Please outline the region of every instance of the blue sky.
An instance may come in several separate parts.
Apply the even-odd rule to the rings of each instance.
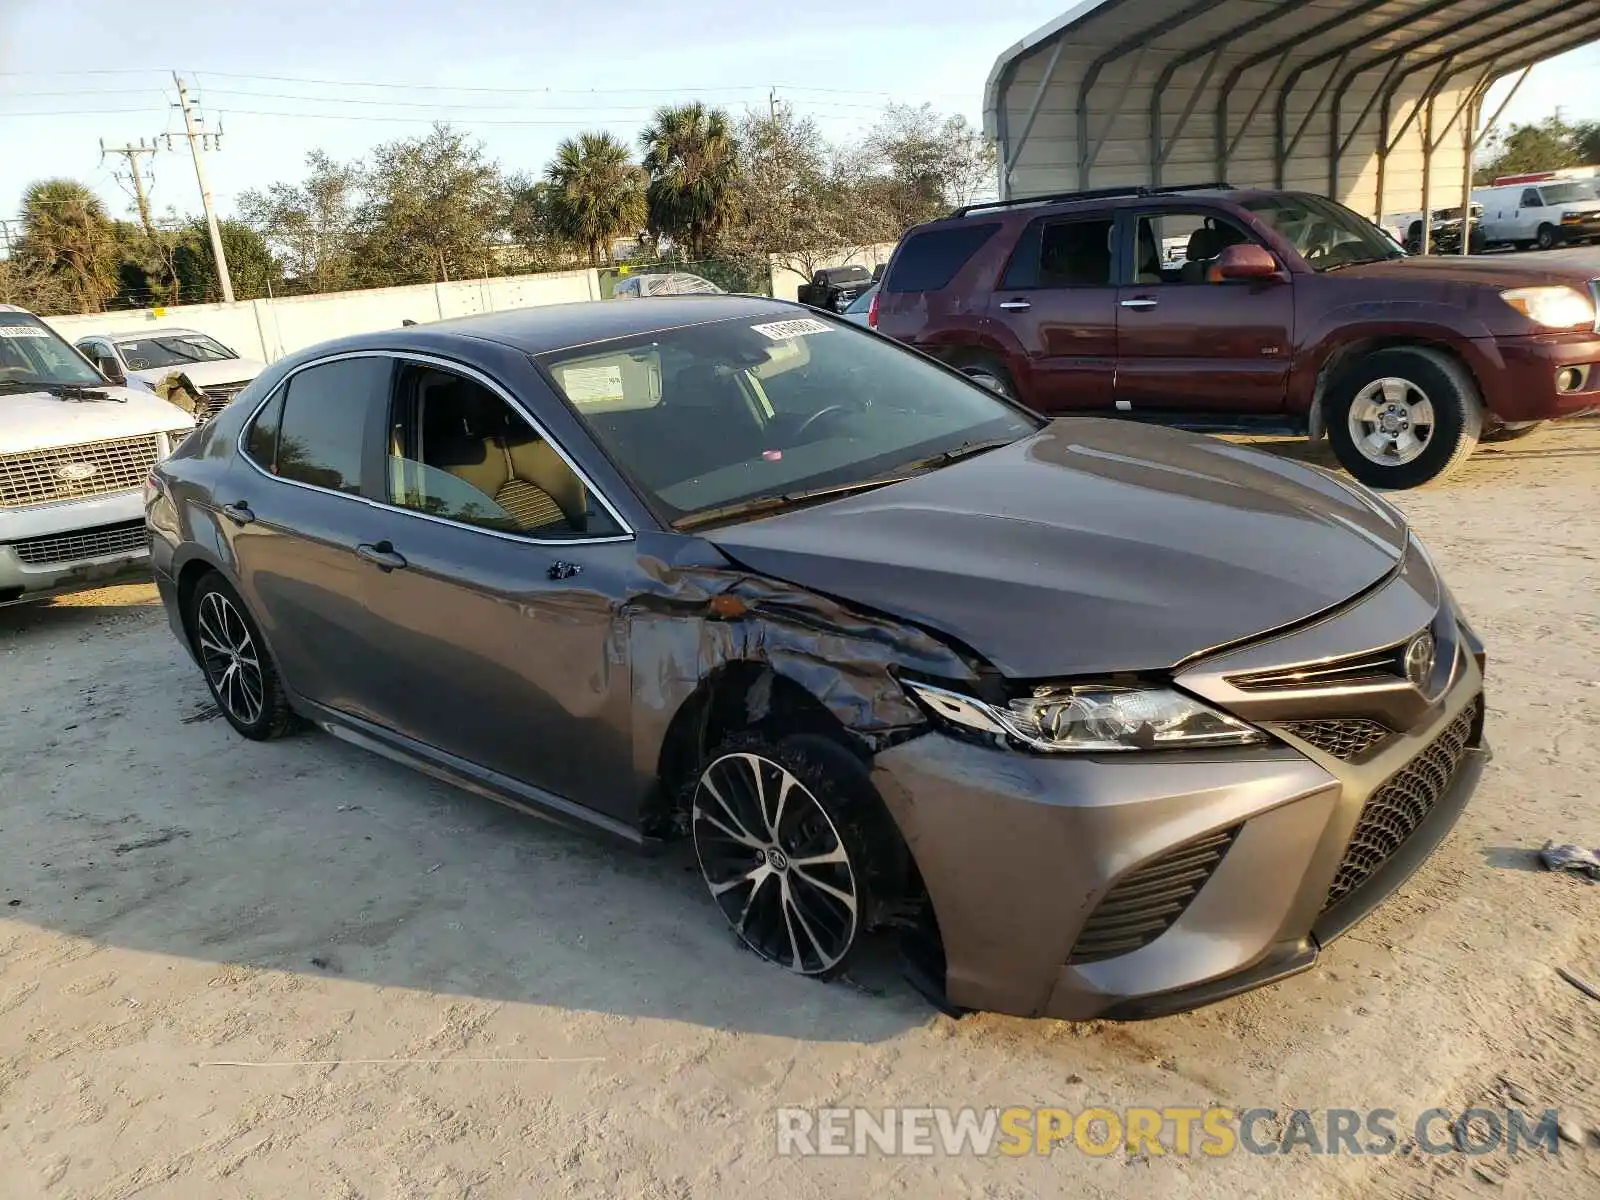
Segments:
[[[811,0],[781,7],[740,0],[694,0],[678,5],[619,0],[598,4],[495,0],[442,4],[420,0],[302,0],[133,9],[123,0],[0,0],[0,219],[16,214],[23,188],[34,179],[62,174],[89,182],[119,215],[133,204],[99,155],[99,138],[116,145],[178,129],[170,70],[181,70],[215,128],[219,117],[226,135],[221,152],[206,159],[215,198],[226,215],[239,192],[284,178],[299,179],[305,152],[319,146],[340,159],[361,156],[376,142],[423,131],[437,118],[475,131],[507,170],[539,171],[562,136],[601,125],[631,139],[656,104],[697,93],[735,111],[767,103],[768,88],[839,140],[860,134],[887,101],[926,102],[980,121],[983,84],[998,52],[1065,9],[1065,0]],[[1514,100],[1511,119],[1540,117],[1562,104],[1572,118],[1600,116],[1590,85],[1600,54],[1593,47],[1539,68]],[[199,210],[193,171],[182,141],[154,158],[152,199],[157,212]],[[347,86],[340,81],[380,81],[407,87]],[[538,94],[509,94],[489,89],[549,89]]]

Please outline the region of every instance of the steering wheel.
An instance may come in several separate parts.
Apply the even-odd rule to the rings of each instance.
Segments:
[[[812,426],[822,419],[833,414],[849,411],[847,406],[842,404],[833,404],[819,410],[806,419],[802,423],[795,431],[793,436],[798,442]]]

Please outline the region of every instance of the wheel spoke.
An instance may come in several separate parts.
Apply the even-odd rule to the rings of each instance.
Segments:
[[[836,899],[847,907],[851,912],[855,912],[855,898],[850,894],[835,886],[817,878],[802,870],[797,868],[791,863],[792,875],[802,881],[808,886]]]
[[[1406,404],[1408,400],[1408,387],[1405,381],[1397,378],[1387,378],[1381,381],[1381,391],[1386,401],[1396,404]]]
[[[806,918],[803,909],[796,901],[791,888],[786,895],[787,909],[792,912],[795,921],[810,942],[820,964],[825,968],[837,960],[836,956],[829,954],[824,948],[821,940]]]
[[[717,802],[723,812],[733,824],[734,828],[730,828],[720,820],[698,804],[695,810],[695,817],[704,819],[733,841],[757,850],[764,850],[765,844],[748,832],[731,807],[709,779],[709,771],[701,782],[702,786]]]
[[[790,865],[792,869],[824,864],[839,863],[848,863],[848,857],[841,843],[836,845],[833,850],[825,853],[791,858]]]
[[[771,867],[763,860],[748,872],[722,883],[710,883],[710,888],[714,897],[718,897],[739,886],[748,883],[759,884],[765,876],[771,873]]]
[[[804,965],[798,941],[796,936],[793,917],[796,911],[790,893],[789,884],[786,878],[780,877],[780,905],[792,955],[791,962],[794,970],[804,970]]]
[[[1363,439],[1364,451],[1367,457],[1381,462],[1387,457],[1390,444],[1390,437],[1380,432],[1375,431],[1370,433]]]
[[[1421,397],[1410,408],[1410,422],[1413,427],[1422,426],[1431,428],[1434,424],[1435,420],[1431,402],[1427,398]]]
[[[1394,442],[1394,451],[1396,456],[1404,462],[1414,456],[1422,447],[1422,441],[1408,428],[1396,435]]]
[[[758,896],[762,891],[767,880],[776,874],[769,868],[757,877],[735,923],[736,928],[741,934],[745,932],[750,914]]]
[[[769,822],[768,828],[772,839],[775,843],[779,841],[779,833],[782,827],[785,810],[790,792],[797,785],[798,781],[791,773],[784,772],[776,803],[776,810]]]

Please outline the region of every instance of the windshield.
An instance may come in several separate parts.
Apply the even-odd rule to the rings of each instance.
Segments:
[[[137,371],[181,366],[190,363],[232,360],[238,357],[234,352],[206,335],[186,332],[156,335],[135,339],[117,339],[116,344],[129,369]]]
[[[980,443],[1012,441],[1036,431],[1041,421],[978,386],[893,344],[842,323],[808,317],[776,319],[765,313],[545,355],[539,360],[598,442],[629,476],[665,522],[691,524],[691,515],[821,488],[850,487],[937,465],[922,461],[954,451],[976,452]]]
[[[1324,271],[1341,266],[1404,257],[1404,251],[1377,227],[1348,208],[1318,196],[1291,193],[1258,196],[1243,201],[1243,206],[1271,226],[1291,243],[1313,270]]]
[[[1540,193],[1546,205],[1555,205],[1579,202],[1592,201],[1596,199],[1595,184],[1569,182],[1540,186]]]
[[[84,358],[46,325],[30,314],[15,312],[0,312],[0,393],[17,393],[51,386],[104,387],[107,382]]]

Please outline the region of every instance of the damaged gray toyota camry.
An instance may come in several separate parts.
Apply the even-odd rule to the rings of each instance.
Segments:
[[[224,716],[246,738],[276,738],[305,722],[520,808],[649,847],[688,838],[712,900],[750,950],[806,976],[838,974],[875,926],[897,931],[911,978],[940,1005],[1072,1018],[1147,1016],[1187,1008],[1293,974],[1397,887],[1448,833],[1484,763],[1483,648],[1398,512],[1358,485],[1219,440],[1093,418],[1046,421],[915,352],[828,316],[754,297],[699,296],[530,309],[376,333],[313,347],[273,366],[151,474],[146,509],[161,596]]]

